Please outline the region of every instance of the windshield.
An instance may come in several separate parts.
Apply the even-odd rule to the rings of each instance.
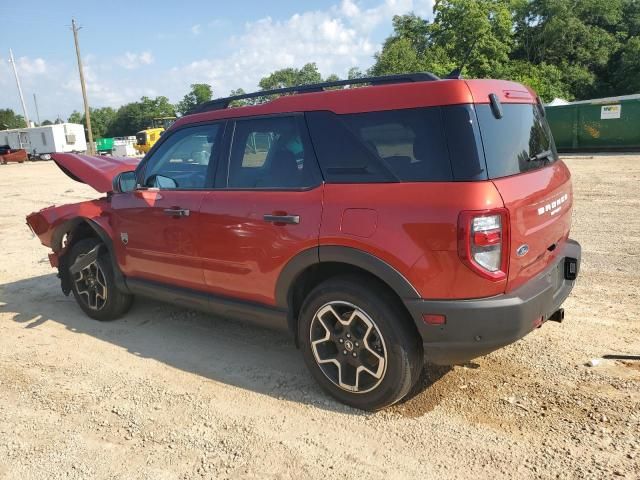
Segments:
[[[137,145],[145,145],[147,142],[147,133],[143,131],[142,131],[136,134]]]
[[[558,157],[554,142],[546,120],[538,106],[533,104],[502,104],[503,117],[499,119],[495,118],[489,105],[476,105],[476,109],[484,150],[489,178],[493,179],[526,172],[540,168],[556,161]]]

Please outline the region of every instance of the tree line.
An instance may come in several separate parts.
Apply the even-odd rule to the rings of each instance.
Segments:
[[[393,31],[375,57],[373,66],[365,71],[355,68],[349,70],[347,78],[426,71],[445,77],[464,62],[463,75],[468,78],[504,78],[521,82],[534,88],[545,102],[559,96],[570,101],[640,92],[640,0],[436,0],[431,21],[411,13],[392,17]],[[197,105],[212,99],[214,91],[209,84],[195,83],[180,102],[172,105],[166,96],[145,97],[116,109],[109,107],[91,109],[92,127],[94,138],[131,135],[150,126],[153,118],[184,115]],[[340,79],[335,73],[323,78],[314,62],[301,67],[280,69],[259,80],[260,91]],[[23,118],[9,110],[0,110],[0,128],[13,128],[25,125]],[[266,96],[254,99],[234,101],[233,107],[264,101]],[[84,115],[74,111],[67,121],[85,124]],[[245,94],[242,88],[230,91],[230,96]]]

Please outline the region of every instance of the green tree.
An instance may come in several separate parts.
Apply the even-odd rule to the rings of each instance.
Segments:
[[[91,118],[91,122],[93,137],[96,138],[104,138],[116,116],[116,111],[110,107],[104,107],[102,108],[90,108]],[[71,123],[81,123],[87,130],[86,116],[77,111],[73,111],[68,120]]]
[[[151,127],[154,118],[175,116],[176,112],[174,107],[166,96],[160,96],[153,99],[145,96],[138,102],[133,102],[120,107],[117,111],[114,118],[105,134],[106,137],[125,136],[133,135],[139,131]]]
[[[210,85],[202,83],[191,84],[191,91],[183,97],[183,99],[176,105],[175,110],[182,115],[186,114],[199,104],[206,102],[212,99],[213,91]]]
[[[384,43],[381,51],[375,55],[375,61],[370,73],[377,75],[429,71],[441,76],[446,75],[461,64],[467,57],[465,72],[468,76],[478,77],[497,76],[509,61],[509,55],[513,47],[512,12],[509,0],[439,0],[434,7],[434,21],[430,23],[412,13],[407,15],[394,16],[393,21],[394,32]]]
[[[392,19],[392,24],[394,33],[386,40],[384,46],[388,46],[396,40],[405,39],[411,43],[411,48],[419,55],[423,55],[429,47],[429,35],[430,25],[428,21],[419,17],[413,13],[403,15],[395,15]]]
[[[544,102],[548,102],[556,98],[561,98],[572,101],[574,97],[568,84],[564,82],[564,73],[558,66],[542,63],[537,65],[524,61],[513,61],[504,67],[500,76],[504,78],[516,81],[526,85],[534,89]]]
[[[409,38],[396,38],[391,41],[386,41],[383,50],[375,55],[375,63],[370,70],[373,75],[383,75],[425,71],[426,63],[424,57],[417,52]]]
[[[43,121],[41,125],[44,126],[53,125],[53,122],[47,119]]]
[[[68,123],[72,123],[79,124],[83,123],[84,115],[79,112],[75,110],[69,115],[68,119]]]
[[[367,74],[363,72],[357,67],[353,67],[351,68],[350,68],[347,75],[347,79],[351,80],[356,79],[364,78]]]
[[[241,99],[239,100],[235,100],[230,103],[230,107],[238,107],[255,104],[254,99]],[[238,89],[231,90],[229,94],[230,98],[232,96],[238,96],[243,95],[246,93],[242,88],[238,88]]]
[[[26,123],[23,116],[15,113],[12,109],[0,109],[0,130],[5,129],[22,128],[26,126]]]
[[[520,0],[515,10],[514,31],[518,47],[514,53],[515,58],[525,60],[536,65],[544,63],[558,67],[562,72],[562,79],[577,98],[584,98],[606,94],[608,89],[608,78],[611,74],[610,61],[621,46],[633,25],[628,24],[626,28],[620,28],[624,25],[625,0],[608,0],[604,2],[597,0],[534,0],[526,1]]]
[[[423,71],[430,71],[442,77],[459,65],[469,53],[464,72],[467,77],[513,79],[533,87],[545,101],[557,97],[582,99],[636,92],[640,90],[639,81],[640,1],[636,0],[512,0],[436,0],[433,21],[429,22],[413,14],[397,16],[393,19],[393,32],[385,41],[369,73],[377,75]]]
[[[640,92],[640,36],[636,36],[631,38],[621,49],[619,59],[611,65],[614,67],[613,74],[613,83],[616,94],[628,94]]]
[[[440,61],[447,59],[459,66],[468,54],[465,71],[468,76],[477,77],[494,77],[500,74],[503,68],[509,61],[514,42],[513,33],[511,2],[507,0],[440,0],[434,5],[434,21],[429,27],[430,47],[437,47],[440,51],[438,55]]]
[[[102,107],[104,108],[91,109],[91,121],[93,136],[95,138],[104,138],[116,116],[116,111],[110,107]]]
[[[262,90],[266,90],[290,87],[308,84],[318,83],[322,82],[322,77],[315,63],[307,63],[301,69],[291,68],[287,68],[276,71],[261,79],[259,85]]]

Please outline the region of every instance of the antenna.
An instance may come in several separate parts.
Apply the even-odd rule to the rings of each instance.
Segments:
[[[459,67],[456,68],[449,73],[445,78],[450,79],[462,79],[462,71],[467,62],[467,61],[475,46],[477,41],[477,37],[473,42],[470,47],[467,51]]]
[[[12,65],[15,78],[17,86],[22,107],[25,121],[26,123],[26,127],[29,128],[30,124],[27,110],[23,95],[23,94],[19,78],[15,64],[15,62],[12,51],[13,50],[9,49],[9,61]]]

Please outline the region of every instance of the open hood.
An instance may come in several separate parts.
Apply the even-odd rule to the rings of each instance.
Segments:
[[[121,172],[134,170],[141,159],[137,158],[127,157],[94,156],[78,154],[63,153],[56,153],[51,156],[61,170],[71,178],[79,182],[87,184],[99,192],[104,193],[112,191],[112,182],[114,177]]]

